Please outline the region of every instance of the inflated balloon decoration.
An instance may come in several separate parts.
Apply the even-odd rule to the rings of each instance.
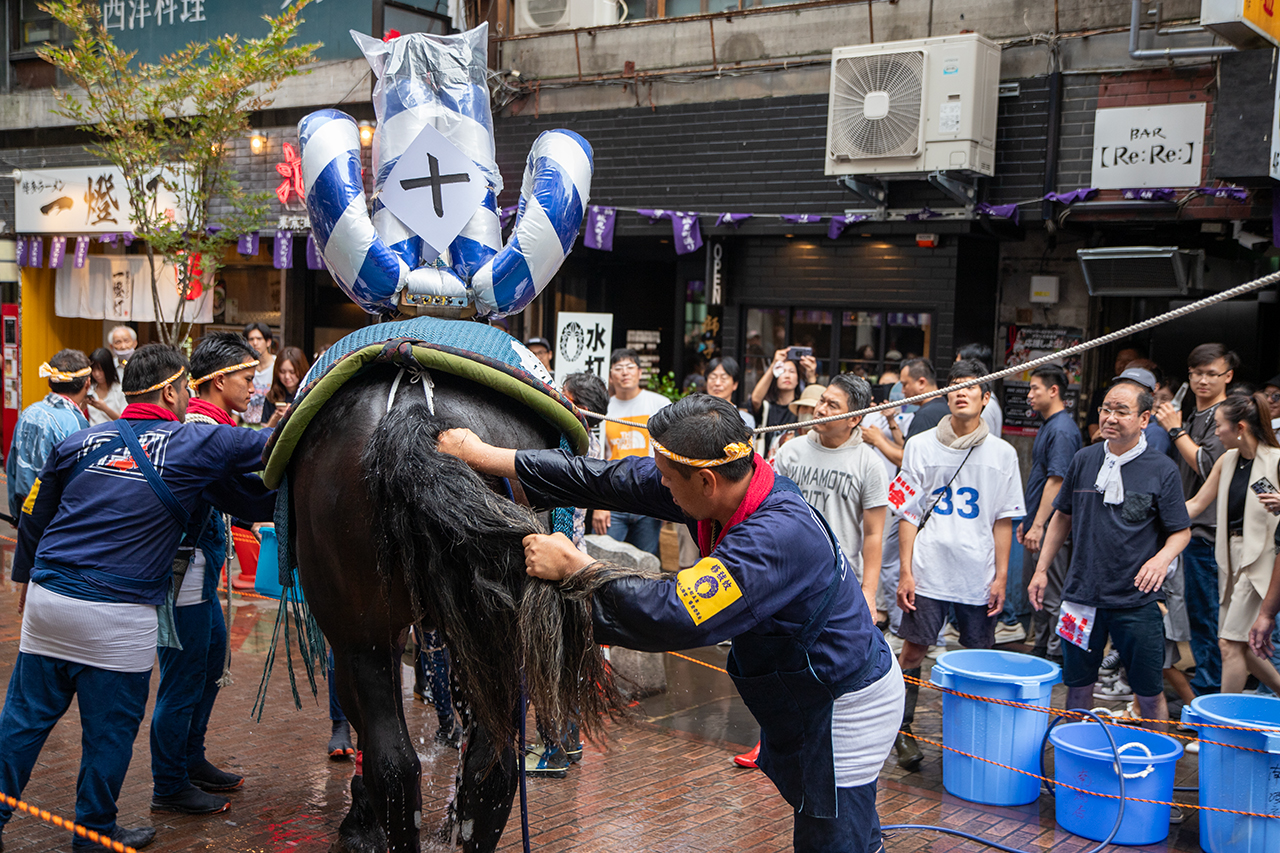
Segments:
[[[487,23],[455,37],[413,33],[384,42],[352,32],[378,78],[372,98],[379,123],[373,137],[373,203],[366,205],[360,162],[359,128],[353,117],[332,108],[311,113],[299,123],[303,177],[313,236],[332,274],[347,294],[369,313],[395,313],[402,297],[411,304],[473,306],[480,317],[504,317],[521,311],[550,281],[577,239],[588,201],[593,164],[591,147],[583,138],[569,130],[550,130],[539,135],[527,157],[515,227],[506,245],[502,245],[497,200],[503,185],[497,168],[487,78]],[[487,185],[482,203],[447,247],[433,248],[382,204],[380,195],[399,159],[428,125],[434,128],[475,163]]]

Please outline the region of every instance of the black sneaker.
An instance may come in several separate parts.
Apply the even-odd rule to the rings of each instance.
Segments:
[[[151,827],[142,827],[134,829],[128,829],[118,825],[109,833],[100,833],[100,838],[106,837],[126,847],[141,849],[151,844],[155,839],[155,829]],[[76,852],[101,850],[105,849],[101,844],[92,842],[76,834],[73,838],[72,850]]]
[[[221,813],[231,808],[229,800],[203,791],[191,784],[188,788],[175,794],[162,796],[153,795],[151,806],[152,812],[162,812],[195,815],[207,815]]]
[[[550,747],[541,744],[533,747],[529,747],[525,756],[525,772],[527,776],[562,779],[566,777],[569,761],[564,751],[554,746]]]
[[[456,749],[460,748],[461,742],[461,730],[454,725],[450,724],[449,726],[441,725],[435,734],[434,739],[436,743]]]
[[[244,778],[236,774],[221,770],[206,760],[202,759],[199,765],[190,767],[188,771],[190,782],[201,790],[218,793],[236,790],[244,784]]]

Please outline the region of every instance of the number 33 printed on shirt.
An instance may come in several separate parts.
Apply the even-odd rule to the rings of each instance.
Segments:
[[[979,503],[979,490],[969,487],[962,487],[955,490],[953,503],[953,493],[950,487],[933,490],[932,495],[939,496],[933,511],[940,515],[949,515],[955,512],[962,518],[970,519],[978,517],[980,512]],[[962,504],[957,508],[956,503]]]

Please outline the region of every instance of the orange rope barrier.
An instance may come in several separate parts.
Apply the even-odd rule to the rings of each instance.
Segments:
[[[0,793],[0,799],[12,808],[18,809],[63,829],[67,829],[95,843],[100,844],[116,853],[138,853],[135,849],[105,836],[96,831],[87,829],[61,817],[53,814],[46,810],[38,809],[22,801],[5,794]]]
[[[3,540],[12,543],[16,544],[17,540],[13,538],[5,536],[0,536],[0,540]]]
[[[1060,781],[1055,781],[1046,777],[959,750],[922,736],[908,732],[900,732],[916,739],[955,753],[1053,784],[1056,787],[1062,787],[1094,796],[1133,802],[1184,807],[1235,814],[1244,816],[1270,818],[1280,818],[1280,814],[1265,814],[1186,803],[1169,802],[1126,796],[1122,798],[1118,795],[1095,792]]]

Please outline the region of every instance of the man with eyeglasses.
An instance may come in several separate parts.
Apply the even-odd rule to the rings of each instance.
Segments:
[[[1207,343],[1194,348],[1188,357],[1189,379],[1196,402],[1195,411],[1186,418],[1171,403],[1162,404],[1154,413],[1160,425],[1167,430],[1173,443],[1185,499],[1190,499],[1200,488],[1225,448],[1216,436],[1215,411],[1226,398],[1226,391],[1239,365],[1239,357],[1219,343]],[[1203,513],[1191,521],[1191,540],[1184,553],[1186,599],[1191,630],[1191,647],[1197,668],[1190,684],[1198,695],[1219,692],[1221,677],[1221,656],[1218,644],[1218,568],[1215,556],[1216,508],[1212,502]]]
[[[633,456],[652,456],[653,452],[646,426],[651,416],[671,402],[664,396],[641,388],[642,372],[639,355],[634,349],[622,348],[611,353],[609,381],[612,392],[606,413],[609,417],[633,423],[634,427],[612,422],[605,422],[606,452],[610,462]],[[614,539],[627,542],[640,549],[659,556],[661,520],[642,515],[596,509],[593,515],[593,530],[597,533],[606,533]]]
[[[1148,389],[1124,377],[1116,380],[1099,409],[1099,424],[1104,439],[1076,453],[1053,503],[1055,512],[1047,527],[1035,574],[1028,587],[1029,598],[1036,611],[1043,609],[1049,568],[1069,533],[1075,545],[1063,589],[1059,630],[1063,634],[1064,676],[1067,709],[1092,707],[1094,687],[1109,636],[1125,668],[1144,719],[1168,721],[1168,709],[1163,690],[1164,626],[1158,603],[1168,567],[1190,540],[1189,521],[1177,469],[1169,457],[1148,446],[1143,430],[1148,424],[1154,399]]]

